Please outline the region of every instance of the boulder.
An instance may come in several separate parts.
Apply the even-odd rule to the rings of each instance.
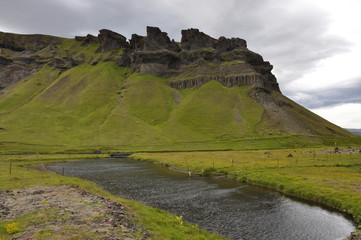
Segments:
[[[114,49],[121,48],[127,48],[129,47],[129,43],[127,42],[125,37],[122,35],[112,31],[105,29],[103,29],[99,31],[98,39],[101,46],[102,52],[108,52]]]
[[[354,231],[356,232],[352,232],[350,236],[344,239],[345,240],[361,240],[361,231]]]

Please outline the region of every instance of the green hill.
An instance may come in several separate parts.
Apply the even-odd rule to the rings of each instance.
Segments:
[[[116,33],[102,31],[107,37],[98,38],[91,36],[66,39],[40,35],[26,35],[0,34],[1,65],[0,70],[10,74],[0,77],[0,86],[3,85],[0,97],[0,152],[91,152],[95,151],[186,150],[272,148],[309,146],[317,144],[338,144],[360,142],[359,138],[321,118],[283,96],[271,71],[270,64],[244,46],[236,45],[232,50],[219,50],[221,40],[206,39],[203,47],[185,50],[179,49],[174,50],[178,45],[171,41],[164,43],[159,38],[165,35],[154,36],[148,30],[148,37],[142,37],[143,50],[136,49],[136,37],[128,43],[112,35]],[[43,45],[31,44],[35,39]],[[208,46],[209,41],[214,45]]]

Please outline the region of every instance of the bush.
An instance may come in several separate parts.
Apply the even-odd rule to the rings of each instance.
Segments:
[[[7,233],[11,235],[16,233],[22,231],[18,222],[15,222],[7,224],[6,223],[5,228]]]
[[[210,176],[215,174],[217,170],[218,169],[213,168],[213,167],[209,168],[208,168],[204,170],[203,171],[201,174],[203,176]]]

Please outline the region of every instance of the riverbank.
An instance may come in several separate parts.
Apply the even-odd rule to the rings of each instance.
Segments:
[[[196,152],[154,153],[137,153],[130,156],[135,159],[145,160],[159,163],[169,167],[203,175],[227,175],[228,177],[252,184],[260,185],[275,189],[289,195],[316,202],[330,206],[352,215],[356,223],[361,224],[361,153],[359,148],[352,148],[338,149],[325,148],[321,149],[306,149],[270,150],[264,151],[258,150],[250,151]]]
[[[106,199],[82,190],[75,186],[64,186],[33,187],[17,190],[9,190],[0,192],[0,220],[4,224],[0,224],[6,231],[1,234],[6,235],[11,235],[11,239],[68,239],[72,238],[83,239],[137,239],[149,239],[149,233],[134,223],[133,217],[124,205]]]
[[[183,222],[181,218],[164,211],[145,206],[140,203],[114,196],[90,182],[76,178],[62,176],[48,172],[41,172],[30,166],[36,165],[41,166],[50,162],[54,162],[89,158],[104,157],[99,155],[89,154],[71,155],[67,154],[59,155],[42,155],[0,155],[0,239],[4,240],[17,238],[24,239],[135,239],[225,239],[218,235],[211,234],[194,225]]]

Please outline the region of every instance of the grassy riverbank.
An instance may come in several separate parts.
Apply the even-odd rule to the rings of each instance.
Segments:
[[[257,184],[274,188],[287,194],[322,203],[352,214],[356,222],[361,223],[361,154],[360,149],[345,148],[336,153],[334,148],[325,148],[321,149],[306,149],[235,151],[183,152],[165,153],[137,153],[130,156],[136,159],[158,162],[167,166],[204,175],[228,175],[228,177],[253,184]]]
[[[78,186],[80,189],[122,204],[128,207],[127,211],[130,215],[135,214],[132,218],[133,221],[151,234],[151,239],[225,239],[219,236],[211,234],[201,229],[194,225],[184,223],[181,218],[164,211],[145,206],[140,203],[117,197],[102,189],[90,182],[78,178],[66,177],[46,172],[36,170],[31,166],[36,165],[41,166],[49,162],[56,161],[64,161],[72,159],[76,159],[102,157],[104,155],[84,154],[72,155],[66,154],[61,155],[0,155],[0,191],[27,188],[37,186],[43,187],[67,185],[68,186]],[[6,226],[10,226],[15,221],[18,225],[20,230],[29,227],[29,219],[37,216],[30,215],[35,213],[29,215],[5,221],[0,221],[0,239],[11,239],[12,236]],[[59,221],[55,215],[48,215],[48,221]],[[86,236],[86,233],[79,229],[78,236]],[[31,239],[41,239],[42,234],[39,233]],[[87,239],[85,238],[75,238],[69,239]],[[78,199],[73,200],[78,202]],[[141,232],[139,237],[141,238]]]

